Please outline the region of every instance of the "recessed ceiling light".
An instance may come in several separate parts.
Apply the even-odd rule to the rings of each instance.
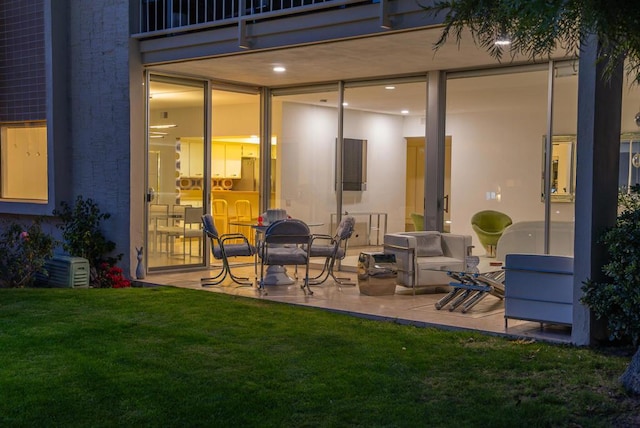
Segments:
[[[395,88],[395,86],[385,86],[385,89],[390,90],[396,89]]]
[[[409,110],[403,110],[402,109],[401,114],[409,114]]]
[[[275,66],[274,68],[273,66],[273,71],[276,72],[281,73],[286,71],[286,68],[282,66]]]
[[[342,105],[346,107],[346,106],[350,105],[346,102],[343,102]]]
[[[149,128],[152,129],[163,129],[174,128],[178,126],[175,124],[163,124],[161,125],[150,125]]]
[[[497,38],[494,44],[498,46],[507,46],[511,44],[511,40],[508,38],[503,36],[498,38]]]

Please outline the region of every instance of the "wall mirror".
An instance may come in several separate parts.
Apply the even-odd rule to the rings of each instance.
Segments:
[[[621,191],[629,192],[631,187],[640,183],[640,133],[625,133],[621,135],[620,150],[619,179],[619,187]]]
[[[575,179],[576,135],[571,135],[561,136],[552,136],[551,153],[551,172],[550,176],[551,184],[551,196],[550,198],[552,202],[573,202],[575,195]],[[542,201],[544,201],[545,191],[546,161],[546,136],[543,136],[542,177]]]

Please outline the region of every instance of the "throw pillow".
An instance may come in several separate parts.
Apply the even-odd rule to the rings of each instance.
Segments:
[[[415,236],[417,241],[416,246],[416,257],[425,257],[442,256],[443,254],[442,246],[441,241],[441,236],[439,232],[433,232],[429,233],[425,233]]]

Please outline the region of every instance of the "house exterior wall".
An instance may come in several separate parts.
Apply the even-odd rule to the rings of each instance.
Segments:
[[[69,123],[70,157],[70,182],[73,198],[80,195],[94,200],[103,212],[112,216],[104,222],[105,236],[116,243],[116,253],[123,253],[125,257],[120,264],[125,272],[131,271],[130,240],[130,194],[131,190],[130,169],[130,132],[129,61],[129,0],[94,1],[70,0],[68,4],[69,27],[68,46],[68,59],[69,63],[68,88],[69,109],[72,113]]]

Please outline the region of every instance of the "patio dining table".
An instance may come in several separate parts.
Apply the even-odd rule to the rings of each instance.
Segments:
[[[269,265],[266,270],[266,273],[263,279],[263,283],[268,286],[283,285],[291,285],[296,282],[296,278],[288,275],[285,266],[275,265]],[[261,239],[269,226],[269,224],[259,224],[255,222],[237,221],[230,221],[228,224],[241,227],[251,227],[255,232],[255,238],[256,246],[259,247]],[[258,251],[254,257],[254,271],[257,283],[258,259]],[[324,223],[314,222],[305,224],[310,227],[315,227],[324,225]]]

